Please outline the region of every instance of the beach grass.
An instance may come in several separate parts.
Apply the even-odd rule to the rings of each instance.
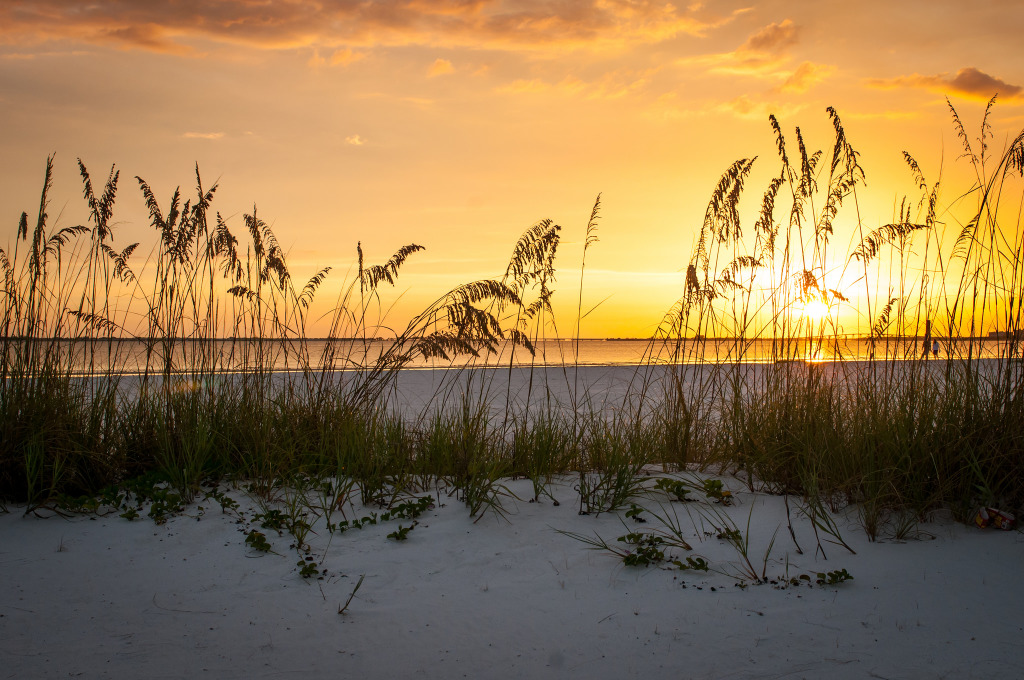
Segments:
[[[580,382],[578,356],[585,264],[581,263],[575,351],[559,373],[530,372],[525,399],[509,399],[512,369],[476,368],[473,359],[502,351],[528,353],[554,333],[552,286],[561,228],[549,220],[538,221],[517,239],[504,272],[448,290],[388,337],[377,356],[359,351],[383,333],[386,289],[422,247],[409,243],[382,264],[367,264],[359,247],[353,275],[332,307],[330,330],[317,356],[306,334],[311,307],[331,268],[296,283],[273,230],[252,208],[238,235],[212,207],[216,190],[195,174],[195,196],[185,201],[178,190],[162,205],[146,182],[136,178],[154,230],[153,256],[136,265],[136,243],[117,251],[112,246],[119,173],[112,169],[98,194],[84,164],[79,165],[90,223],[68,227],[51,224],[48,209],[54,159],[48,159],[36,218],[23,214],[12,246],[0,252],[4,294],[0,306],[0,499],[33,510],[91,508],[89,499],[116,498],[119,489],[161,488],[187,504],[209,491],[211,480],[234,480],[266,503],[288,506],[291,526],[301,533],[301,511],[331,518],[351,497],[389,511],[419,493],[447,494],[464,503],[472,516],[509,513],[509,477],[533,480],[533,501],[556,501],[550,490],[555,479],[573,478],[581,514],[621,511],[643,490],[653,465],[670,474],[698,469],[732,475],[753,490],[798,496],[809,514],[853,505],[868,536],[905,535],[937,509],[967,520],[979,505],[1019,512],[1024,505],[1024,373],[1020,352],[1024,246],[1019,213],[1024,132],[995,157],[988,149],[990,101],[975,148],[955,109],[950,114],[977,182],[957,198],[961,220],[952,250],[944,249],[941,194],[908,153],[905,160],[921,196],[906,198],[892,222],[871,231],[862,225],[856,200],[865,172],[835,110],[827,111],[835,131],[831,153],[810,152],[798,128],[792,141],[772,116],[780,170],[765,189],[753,225],[745,224],[740,204],[754,159],[740,159],[727,169],[713,191],[678,302],[667,312],[621,403],[607,404]],[[852,296],[829,283],[854,271],[874,360],[846,362],[829,351],[840,346],[839,310]],[[422,413],[400,413],[392,395],[401,372],[418,358],[451,362],[447,376]],[[841,211],[854,212],[858,237],[838,259],[832,228]],[[597,244],[600,197],[588,220],[584,250]],[[752,342],[771,342],[771,362],[751,363]],[[995,357],[984,353],[981,336],[991,331],[1004,338]],[[943,344],[941,360],[919,349],[933,337]],[[494,387],[497,370],[508,371],[505,393]],[[812,302],[826,311],[815,319],[804,312]]]

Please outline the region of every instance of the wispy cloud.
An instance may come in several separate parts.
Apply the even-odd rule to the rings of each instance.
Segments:
[[[222,139],[226,134],[222,132],[185,132],[182,136],[187,139],[193,139],[216,140]]]
[[[623,68],[610,71],[603,74],[599,78],[589,80],[573,76],[567,77],[557,82],[550,82],[540,79],[519,79],[496,88],[497,92],[503,94],[545,94],[554,92],[567,96],[577,96],[592,100],[609,99],[616,99],[643,91],[659,68],[639,70]]]
[[[432,64],[428,70],[428,77],[436,77],[442,75],[453,73],[455,69],[451,61],[445,59],[437,58]]]
[[[551,83],[538,79],[517,79],[512,82],[498,87],[496,91],[500,93],[509,94],[538,94],[548,92],[554,87]]]
[[[791,20],[787,19],[780,22],[774,22],[760,28],[732,51],[719,53],[698,55],[677,60],[675,64],[682,67],[703,67],[714,73],[726,74],[755,75],[771,74],[779,69],[790,60],[790,49],[799,43],[800,28]]]
[[[765,83],[759,88],[751,88],[749,82],[745,80],[741,90],[734,89],[732,98],[699,102],[693,101],[680,92],[665,93],[659,97],[652,110],[656,116],[673,119],[704,115],[710,112],[748,119],[765,117],[768,113],[793,114],[800,110],[802,106],[792,103],[792,95],[803,95],[837,71],[835,66],[805,61],[794,67],[792,51],[800,42],[801,28],[789,18],[764,25],[752,33],[732,51],[699,55],[676,60],[673,65],[689,72],[712,76],[720,81],[735,82],[721,76],[738,76],[742,78],[754,78]]]
[[[366,54],[362,52],[357,52],[349,48],[339,49],[334,51],[330,58],[330,64],[333,66],[348,66],[365,58]]]
[[[725,101],[707,99],[699,100],[690,100],[673,91],[660,96],[647,112],[653,119],[672,120],[689,120],[697,118],[709,118],[720,119],[728,117],[746,120],[765,121],[770,113],[782,119],[791,119],[807,108],[807,104],[793,102],[772,97],[771,93],[750,95],[741,95]]]
[[[37,59],[50,58],[81,57],[91,53],[85,50],[70,50],[68,51],[46,51],[24,52],[13,52],[0,55],[0,59],[14,61],[29,61]]]
[[[352,96],[356,99],[363,100],[385,100],[392,102],[404,104],[419,109],[427,109],[432,107],[436,104],[436,100],[428,98],[412,96],[397,96],[384,92],[363,92]]]
[[[919,119],[925,115],[919,110],[884,110],[882,111],[856,111],[844,112],[843,117],[844,120],[884,120],[889,121]]]
[[[805,60],[796,68],[776,90],[781,93],[803,94],[819,83],[825,80],[836,70],[834,66],[813,63]]]
[[[347,136],[344,140],[346,144],[354,146],[363,146],[367,141],[358,134],[353,135]]]
[[[799,41],[799,29],[789,18],[781,22],[769,24],[753,34],[733,52],[727,55],[717,70],[724,71],[746,73],[759,73],[777,68],[789,59],[789,50]]]
[[[378,0],[370,3],[357,0],[322,0],[316,3],[227,0],[212,3],[195,0],[147,0],[143,2],[95,2],[91,0],[6,0],[0,8],[0,42],[11,44],[62,40],[171,53],[199,53],[201,43],[243,45],[263,49],[322,48],[325,52],[334,49],[340,63],[347,63],[355,53],[348,50],[378,46],[422,45],[510,50],[606,49],[616,46],[657,43],[683,35],[700,35],[731,20],[734,14],[719,14],[698,5],[684,10],[662,0],[591,0],[575,2],[524,0]]]
[[[717,105],[714,109],[724,114],[729,114],[741,118],[753,120],[766,120],[769,114],[773,114],[782,119],[795,118],[797,113],[804,109],[805,105],[798,104],[794,105],[775,101],[756,98],[745,95],[742,95],[731,100]]]
[[[764,27],[749,37],[745,43],[737,51],[745,53],[779,53],[798,42],[798,29],[789,18],[779,23],[772,23]]]
[[[1019,99],[1024,93],[1024,87],[1010,84],[998,78],[985,73],[973,67],[959,69],[956,74],[924,75],[916,74],[888,79],[871,79],[867,81],[870,86],[883,89],[912,88],[920,88],[943,94],[950,94],[973,100],[987,100],[997,93],[1003,99]]]

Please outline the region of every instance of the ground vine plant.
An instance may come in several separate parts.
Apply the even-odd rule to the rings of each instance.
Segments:
[[[963,520],[979,505],[1019,512],[1024,503],[1024,370],[1020,358],[1024,249],[1019,213],[1024,132],[992,155],[989,104],[976,141],[950,106],[951,118],[977,182],[954,195],[958,225],[938,186],[907,152],[907,171],[921,194],[906,198],[892,221],[873,231],[862,226],[855,204],[866,173],[836,111],[827,110],[835,134],[826,152],[812,152],[798,128],[789,136],[772,116],[779,168],[753,211],[742,201],[754,158],[731,164],[713,190],[677,304],[665,314],[629,394],[612,414],[592,403],[565,366],[560,378],[572,394],[567,404],[543,401],[545,374],[537,374],[533,404],[514,408],[486,389],[475,392],[471,358],[506,349],[527,353],[558,332],[551,305],[561,227],[547,219],[530,226],[514,244],[506,270],[442,293],[402,328],[384,332],[388,290],[423,247],[404,244],[385,263],[368,264],[356,242],[352,277],[341,285],[322,352],[306,340],[311,307],[333,269],[296,282],[275,233],[255,209],[231,225],[213,207],[217,186],[206,186],[197,167],[190,200],[176,191],[164,202],[141,177],[134,181],[153,228],[153,244],[114,247],[115,200],[124,200],[120,174],[112,168],[101,189],[79,162],[87,222],[71,226],[52,223],[49,207],[54,158],[47,159],[38,210],[24,214],[0,256],[0,501],[26,511],[91,512],[114,507],[128,520],[146,511],[157,521],[197,503],[232,502],[214,483],[227,480],[266,504],[260,522],[278,512],[301,554],[307,512],[324,518],[333,531],[361,527],[362,518],[336,517],[350,497],[406,520],[388,536],[403,542],[416,525],[407,505],[428,496],[461,500],[474,518],[511,513],[509,478],[530,478],[535,502],[555,502],[552,480],[573,479],[581,513],[626,512],[645,488],[643,475],[652,465],[667,473],[714,469],[755,491],[791,495],[829,543],[829,512],[853,506],[870,538],[894,530],[906,535],[933,510],[944,508]],[[423,357],[452,361],[450,388],[418,417],[400,416],[387,399],[401,369]],[[874,362],[803,362],[807,356],[833,356],[840,343],[839,315],[851,296],[828,283],[849,275],[857,281]],[[639,533],[622,542],[638,562],[662,561],[664,542]],[[860,235],[837,260],[833,225],[849,211]],[[661,490],[676,502],[716,491],[666,477]],[[926,318],[946,348],[941,360],[918,359]],[[774,363],[755,368],[747,359],[753,342],[770,342]],[[1005,338],[996,357],[982,356],[979,335],[990,330]],[[246,539],[253,550],[271,549],[265,526],[254,525]],[[597,247],[600,198],[590,213],[585,244]],[[390,337],[375,357],[359,353],[360,338]],[[813,323],[799,311],[814,301],[828,311]],[[144,358],[131,376],[124,368],[139,345]],[[712,349],[708,338],[734,337],[728,350]],[[842,573],[817,575],[827,583],[845,580]],[[751,580],[765,574],[747,560]],[[707,566],[695,557],[680,568]]]

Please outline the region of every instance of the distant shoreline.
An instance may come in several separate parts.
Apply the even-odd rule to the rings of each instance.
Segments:
[[[863,342],[921,342],[926,336],[884,336],[878,337],[855,335],[830,336],[806,336],[782,338],[758,337],[731,337],[725,336],[670,338],[617,337],[603,338],[543,338],[532,342],[568,343],[581,342],[647,342],[666,343],[678,341],[683,342],[808,342],[854,341]],[[373,337],[320,337],[308,336],[287,338],[252,336],[233,336],[200,338],[180,337],[129,337],[119,336],[111,337],[71,338],[58,336],[38,337],[12,335],[5,338],[9,340],[33,340],[39,342],[57,341],[62,342],[87,342],[102,343],[114,341],[163,343],[168,342],[253,342],[257,341],[272,342],[395,342],[396,338],[379,336]],[[930,340],[964,342],[1013,340],[1010,334],[1001,333],[978,336],[964,336],[933,335],[927,336]]]

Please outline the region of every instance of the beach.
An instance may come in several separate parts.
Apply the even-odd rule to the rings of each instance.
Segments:
[[[614,537],[644,527],[614,514],[578,516],[570,480],[554,491],[562,503],[511,501],[507,521],[490,513],[474,523],[462,503],[443,494],[404,541],[385,538],[395,522],[332,536],[318,526],[308,542],[327,573],[320,579],[299,577],[288,537],[267,530],[274,552],[259,552],[244,544],[246,523],[207,500],[160,525],[143,518],[23,516],[16,507],[0,518],[0,579],[4,585],[0,609],[0,677],[274,678],[278,677],[569,678],[664,677],[697,678],[1017,678],[1024,656],[1019,570],[1024,554],[1024,538],[1019,531],[980,530],[936,515],[912,539],[869,542],[849,511],[835,516],[843,538],[857,554],[822,540],[827,560],[816,550],[813,528],[791,498],[799,555],[787,529],[783,498],[745,493],[727,478],[736,502],[725,510],[751,538],[750,556],[758,570],[774,535],[766,570],[772,584],[738,586],[739,557],[730,544],[702,534],[696,504],[646,501],[654,509],[670,507],[683,517],[694,551],[677,555],[701,555],[723,573],[622,565],[622,561],[558,532]],[[814,585],[815,574],[845,569],[854,578],[836,585]],[[507,485],[520,499],[529,497],[529,482],[521,480]],[[243,516],[251,513],[252,502],[235,490]],[[338,613],[361,576],[366,577],[343,614]]]
[[[651,464],[642,471],[642,490],[616,512],[580,514],[579,477],[558,476],[536,502],[529,479],[503,479],[496,488],[501,509],[471,515],[459,492],[442,481],[397,500],[424,498],[422,515],[384,518],[386,509],[350,495],[331,521],[311,513],[304,547],[288,531],[261,523],[272,507],[287,513],[290,490],[282,487],[270,501],[239,480],[204,486],[193,502],[154,521],[141,505],[138,517],[128,520],[113,509],[77,515],[10,505],[0,519],[0,677],[275,678],[279,677],[566,678],[676,677],[683,678],[1016,678],[1024,661],[1024,620],[1019,573],[1024,559],[1024,534],[955,522],[947,510],[932,511],[918,524],[890,514],[872,542],[864,529],[859,506],[840,504],[824,519],[805,499],[752,491],[745,478],[714,469],[670,471]],[[629,404],[659,404],[666,376],[683,375],[688,386],[730,374],[710,367],[585,366],[465,371],[411,370],[400,373],[384,402],[412,423],[439,407],[458,408],[466,394],[486,402],[497,423],[508,397],[513,420],[554,405],[614,415]],[[663,558],[636,567],[625,564],[623,552],[641,552],[619,539],[630,534],[667,536]],[[655,488],[661,478],[683,481],[691,491],[684,502]],[[768,366],[747,365],[744,384],[757,385]],[[720,481],[728,495],[704,494],[705,480]],[[266,536],[264,550],[246,540],[254,532]],[[630,505],[643,509],[638,518],[626,515]],[[838,364],[799,370],[838,370]],[[301,576],[306,563],[316,572]]]

